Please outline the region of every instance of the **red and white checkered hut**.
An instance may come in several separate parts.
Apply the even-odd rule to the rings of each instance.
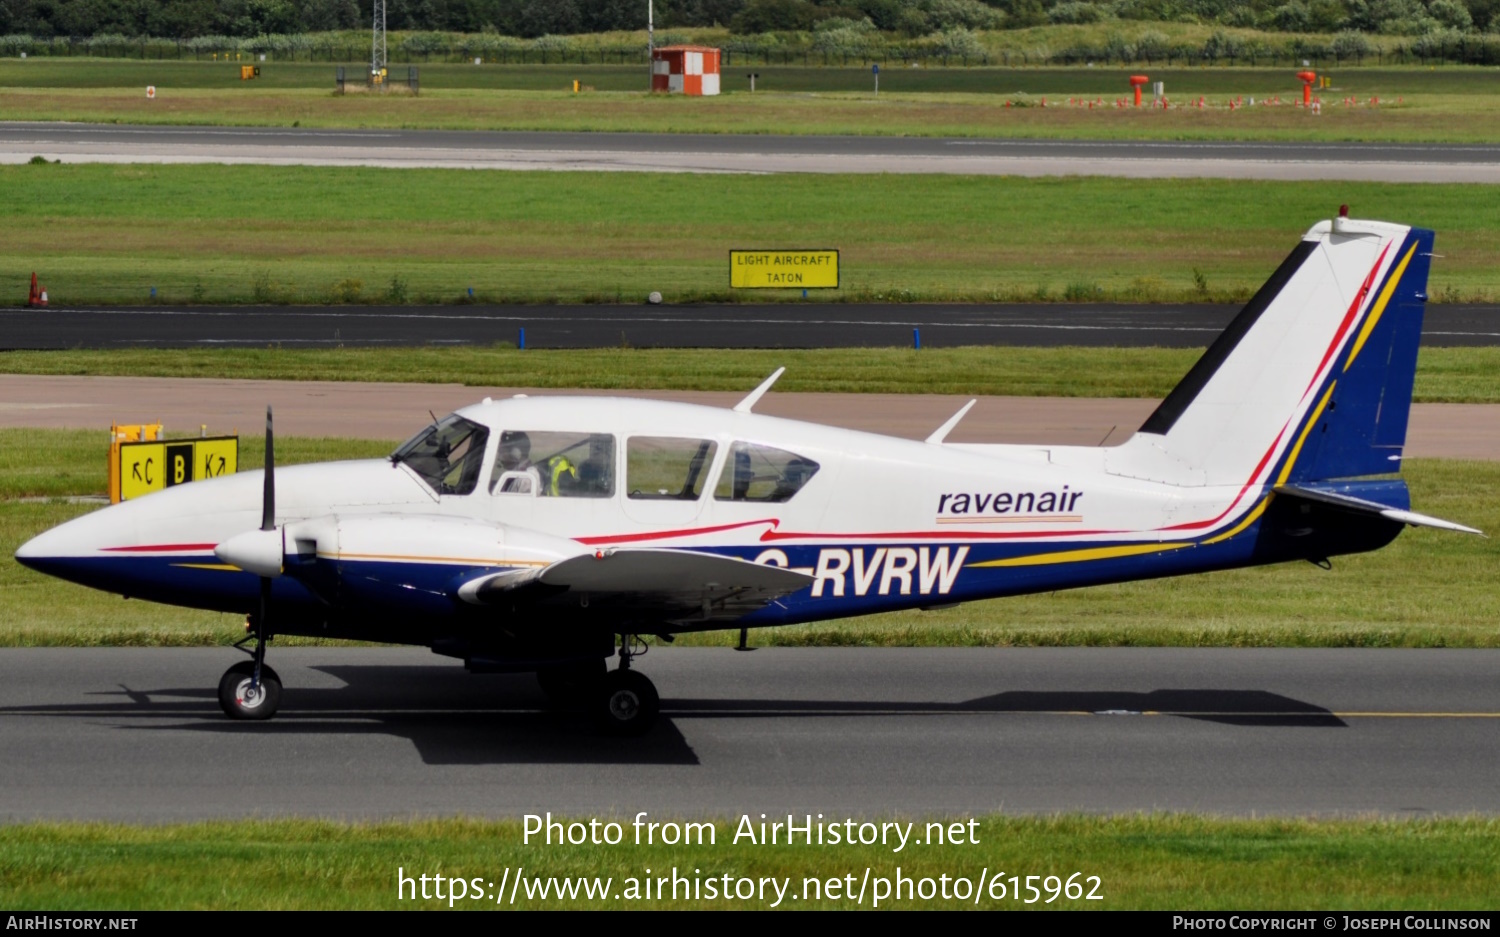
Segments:
[[[720,49],[712,47],[689,45],[674,45],[657,48],[653,51],[652,72],[652,91],[696,95],[716,95],[720,93]]]

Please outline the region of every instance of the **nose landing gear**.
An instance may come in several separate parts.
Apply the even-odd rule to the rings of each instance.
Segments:
[[[232,666],[221,678],[218,690],[219,701],[222,709],[230,718],[240,720],[266,720],[271,718],[279,707],[282,685],[278,674],[263,661],[269,638],[262,625],[264,619],[252,616],[246,627],[254,633],[234,646],[243,650],[242,645],[253,640],[256,648],[247,651],[252,659]]]
[[[254,678],[255,662],[245,661],[231,667],[220,680],[218,694],[221,707],[230,718],[241,720],[268,720],[274,715],[279,705],[282,687],[279,677],[271,667],[262,664],[258,683]]]

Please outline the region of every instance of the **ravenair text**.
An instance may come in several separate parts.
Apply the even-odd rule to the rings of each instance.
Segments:
[[[813,598],[829,596],[835,597],[876,595],[947,594],[952,589],[969,551],[969,546],[922,547],[826,548],[820,549],[815,566],[793,568],[816,578],[810,593]],[[757,564],[789,567],[788,555],[778,548],[761,552],[754,560]]]
[[[680,845],[715,846],[722,840],[731,845],[797,845],[814,846],[881,845],[898,854],[911,845],[946,846],[979,844],[977,819],[926,822],[868,821],[826,818],[823,813],[777,816],[742,814],[730,831],[727,824],[674,820],[657,821],[643,810],[631,820],[561,820],[549,813],[523,816],[523,845]]]
[[[1080,490],[1072,490],[1066,485],[1059,491],[995,491],[945,492],[938,495],[937,514],[940,522],[976,522],[986,520],[1017,521],[1033,517],[1038,520],[1059,520],[1058,515],[1070,516],[1077,514],[1079,501],[1085,493]]]

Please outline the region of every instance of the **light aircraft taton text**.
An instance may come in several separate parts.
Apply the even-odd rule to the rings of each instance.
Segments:
[[[757,415],[752,409],[780,371],[731,410],[633,399],[584,397],[488,399],[427,425],[387,459],[276,468],[268,410],[266,469],[182,485],[98,511],[39,535],[16,552],[21,563],[61,578],[148,601],[247,614],[251,659],[230,669],[220,682],[220,703],[232,718],[269,718],[277,709],[282,685],[263,657],[276,633],[426,645],[478,672],[535,672],[551,697],[587,703],[610,732],[645,732],[660,705],[652,683],[631,666],[642,636],[792,624],[1067,588],[1356,553],[1381,548],[1409,524],[1478,532],[1412,511],[1401,468],[1434,234],[1424,229],[1340,217],[1314,227],[1135,434],[1111,448],[945,443],[966,408],[921,442]]]

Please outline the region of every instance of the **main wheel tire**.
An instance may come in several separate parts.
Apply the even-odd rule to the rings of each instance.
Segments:
[[[240,720],[269,720],[278,709],[282,690],[282,685],[276,672],[262,663],[259,687],[251,688],[254,672],[254,662],[246,661],[232,666],[221,678],[218,692],[221,708],[230,718]]]
[[[657,690],[649,679],[634,670],[617,670],[607,673],[597,698],[595,714],[602,730],[611,736],[639,736],[649,731],[659,714],[660,702]]]
[[[603,658],[584,664],[562,667],[547,668],[537,671],[536,678],[541,689],[553,705],[562,708],[571,708],[586,703],[592,694],[597,691],[607,673],[607,666]]]

